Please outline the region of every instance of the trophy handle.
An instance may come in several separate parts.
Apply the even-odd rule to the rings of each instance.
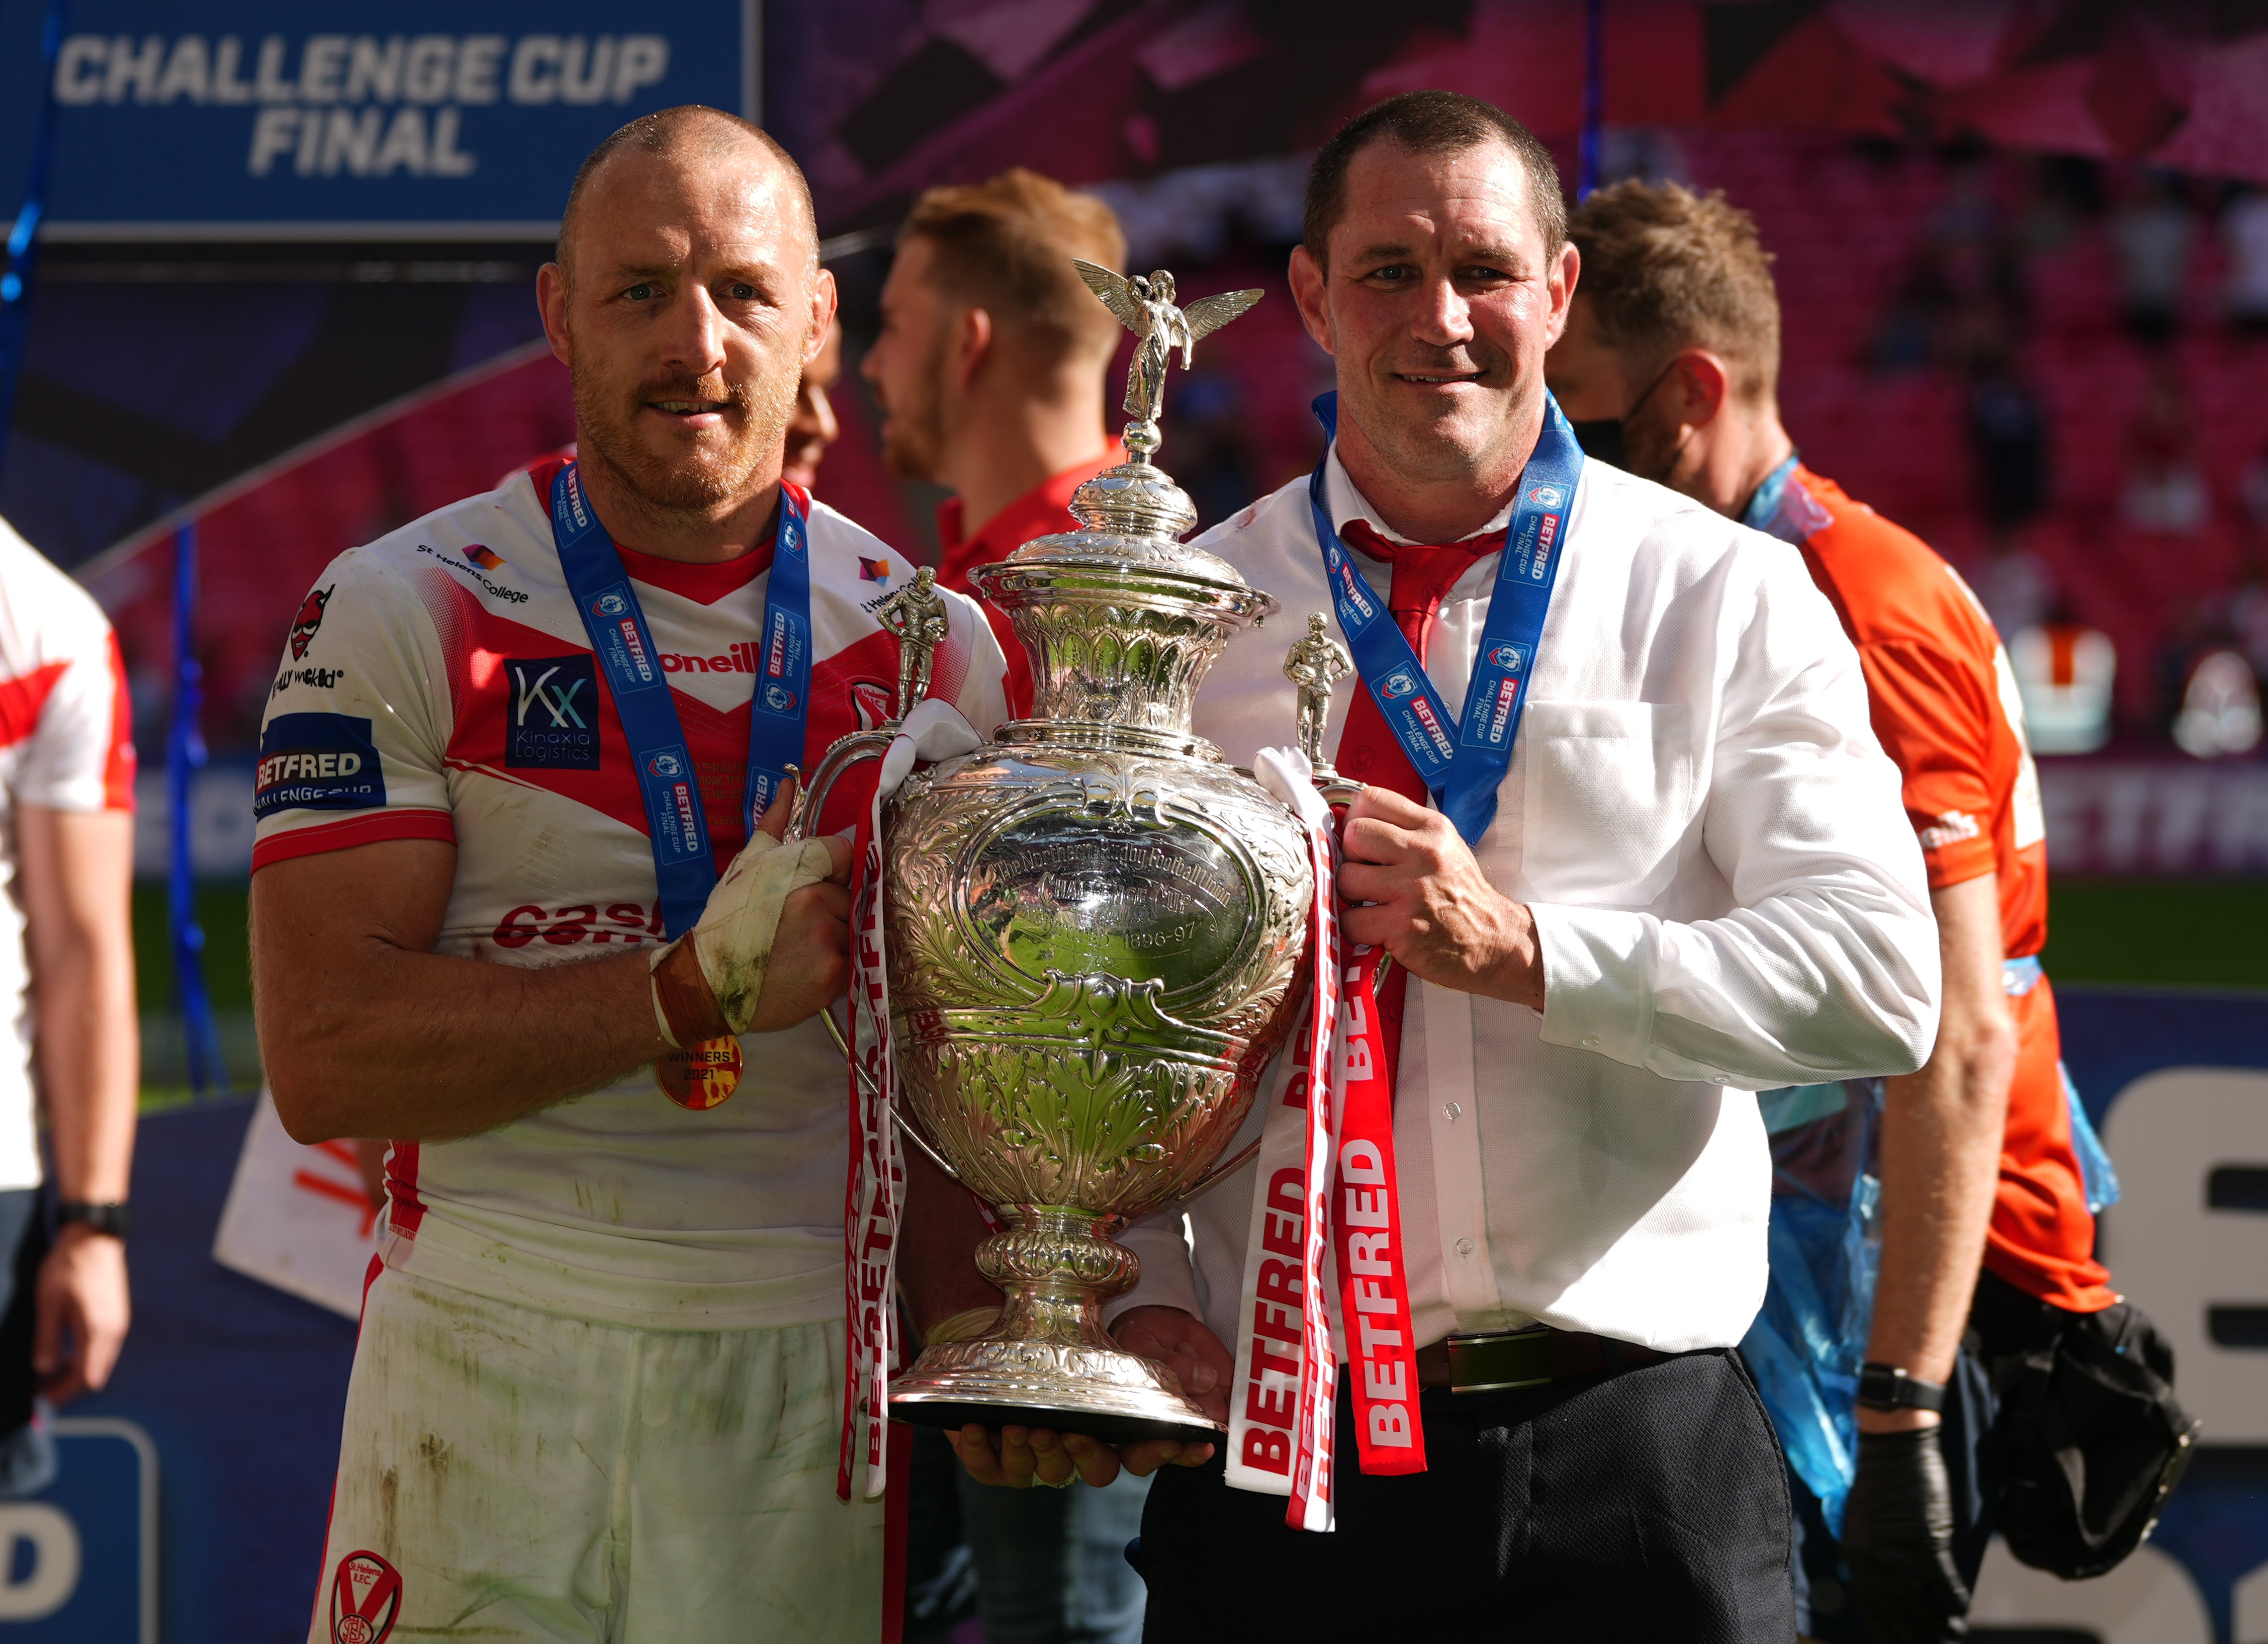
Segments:
[[[799,780],[799,790],[784,837],[791,841],[810,837],[835,784],[854,765],[883,757],[898,732],[896,721],[888,726],[873,731],[849,734],[832,743],[806,783],[800,771],[791,766],[788,771]],[[956,1183],[968,1186],[956,1170],[886,1095],[884,1104],[902,1136],[909,1139],[919,1151]],[[873,1094],[872,1077],[858,1061],[830,1006],[823,1006],[818,1014],[845,1058],[870,1095]]]
[[[927,1140],[897,1107],[895,1102],[886,1100],[885,1106],[901,1135],[911,1140],[919,1151],[951,1180],[964,1187],[970,1187],[952,1164]],[[828,1031],[858,1079],[871,1095],[875,1088],[871,1076],[853,1054],[840,1023],[836,1021],[830,1007],[823,1007],[820,1014]]]
[[[897,733],[897,722],[873,731],[849,734],[832,743],[807,779],[793,764],[787,767],[788,774],[798,780],[799,789],[784,837],[790,842],[808,838],[836,783],[851,766],[884,756]]]

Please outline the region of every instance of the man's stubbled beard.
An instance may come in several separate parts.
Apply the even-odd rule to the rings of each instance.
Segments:
[[[692,379],[680,376],[647,380],[628,399],[577,372],[573,387],[580,442],[613,470],[640,500],[660,512],[704,512],[742,498],[768,455],[782,451],[799,378],[730,384],[717,376]],[[703,440],[671,457],[659,456],[642,446],[632,430],[643,405],[656,400],[695,400],[726,403],[722,446]]]
[[[922,387],[920,401],[913,404],[887,403],[883,433],[885,465],[894,476],[921,483],[934,483],[942,455],[943,434],[941,403],[947,339],[941,329],[930,348],[920,378]]]

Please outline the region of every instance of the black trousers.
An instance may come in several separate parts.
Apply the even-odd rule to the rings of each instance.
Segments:
[[[1144,1639],[1170,1644],[1281,1637],[1391,1640],[1440,1637],[1577,1644],[1787,1644],[1796,1632],[1788,1567],[1789,1508],[1781,1452],[1750,1378],[1734,1352],[1687,1353],[1637,1371],[1498,1394],[1424,1394],[1427,1472],[1388,1478],[1361,1476],[1349,1401],[1339,1404],[1337,1530],[1332,1534],[1296,1533],[1285,1526],[1285,1499],[1228,1489],[1220,1456],[1203,1469],[1161,1469],[1147,1502],[1138,1556],[1150,1592]]]

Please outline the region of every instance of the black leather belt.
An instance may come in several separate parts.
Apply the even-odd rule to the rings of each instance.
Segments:
[[[1517,1331],[1452,1337],[1418,1350],[1416,1357],[1419,1385],[1464,1393],[1506,1390],[1589,1376],[1609,1375],[1660,1362],[1672,1355],[1638,1345],[1589,1333],[1567,1331],[1540,1325]]]

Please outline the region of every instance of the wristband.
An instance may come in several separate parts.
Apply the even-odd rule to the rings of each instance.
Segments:
[[[1945,1402],[1946,1386],[1914,1379],[1904,1368],[1871,1360],[1862,1366],[1856,1403],[1866,1408],[1883,1412],[1913,1409],[1941,1413]]]
[[[85,1224],[96,1232],[125,1240],[130,1229],[130,1212],[128,1205],[122,1201],[94,1202],[65,1200],[57,1203],[56,1220],[58,1227],[76,1222]]]
[[[733,1031],[705,976],[688,934],[659,951],[650,962],[650,977],[657,1024],[663,1038],[674,1048],[683,1049],[731,1035]]]

